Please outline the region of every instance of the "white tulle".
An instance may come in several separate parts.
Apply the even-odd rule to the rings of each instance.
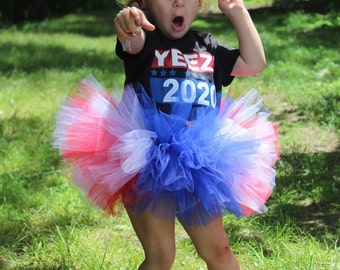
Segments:
[[[56,117],[57,123],[52,140],[53,146],[59,149],[61,154],[74,169],[73,179],[99,207],[111,212],[115,202],[122,193],[130,201],[139,212],[150,208],[155,215],[168,216],[177,215],[181,222],[188,225],[199,225],[208,223],[212,219],[227,211],[239,215],[249,216],[254,213],[261,213],[266,210],[265,204],[272,192],[275,185],[275,171],[273,167],[279,156],[277,144],[278,131],[275,125],[268,121],[269,112],[264,109],[261,98],[255,90],[251,90],[244,96],[234,101],[227,99],[218,110],[203,111],[198,119],[188,122],[185,117],[191,113],[188,106],[175,106],[171,115],[162,113],[140,85],[136,88],[131,85],[127,85],[120,100],[106,92],[93,77],[83,80],[79,85],[79,95],[70,96],[63,104]]]

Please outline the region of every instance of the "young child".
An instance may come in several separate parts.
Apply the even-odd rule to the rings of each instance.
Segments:
[[[117,199],[121,196],[128,215],[145,252],[145,259],[138,269],[170,269],[175,259],[175,219],[177,218],[191,238],[200,257],[206,262],[208,269],[239,269],[239,264],[231,249],[222,222],[222,213],[229,212],[239,216],[247,216],[265,211],[265,204],[275,184],[275,171],[273,167],[278,158],[276,127],[267,120],[269,113],[263,109],[261,99],[253,89],[243,97],[235,101],[222,99],[222,87],[230,84],[235,76],[246,76],[261,72],[265,65],[265,57],[260,37],[242,0],[219,0],[218,7],[232,21],[238,37],[239,49],[234,49],[220,43],[208,33],[190,30],[191,25],[198,12],[203,0],[136,0],[138,5],[132,6],[135,1],[131,0],[126,7],[117,14],[114,23],[118,38],[116,53],[124,62],[126,80],[123,95],[120,101],[111,96],[92,78],[84,80],[79,85],[80,95],[68,97],[57,116],[57,127],[54,134],[53,145],[60,149],[61,155],[74,167],[74,181],[86,191],[89,198],[100,207],[111,213],[115,212]]]

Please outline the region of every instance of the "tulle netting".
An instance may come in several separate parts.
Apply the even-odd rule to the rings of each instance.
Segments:
[[[57,125],[52,140],[53,146],[59,149],[62,156],[74,170],[73,176],[74,182],[84,190],[91,201],[110,213],[114,213],[116,202],[122,194],[124,204],[140,211],[150,211],[159,217],[173,219],[176,215],[183,225],[204,225],[227,211],[238,216],[246,216],[266,211],[265,205],[275,185],[275,171],[273,167],[279,158],[277,143],[277,126],[268,121],[269,113],[264,109],[261,98],[255,90],[251,90],[244,96],[234,101],[226,99],[219,109],[208,110],[194,121],[187,121],[192,105],[180,105],[174,108],[171,114],[162,113],[146,93],[141,85],[127,85],[120,101],[112,95],[108,94],[93,77],[83,80],[78,86],[79,94],[67,97],[56,117]]]

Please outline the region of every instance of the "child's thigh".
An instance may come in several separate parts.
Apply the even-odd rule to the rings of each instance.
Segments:
[[[139,213],[134,210],[130,208],[126,207],[126,209],[136,234],[140,241],[143,247],[147,251],[152,251],[158,252],[175,250],[175,224],[174,220],[167,220],[158,218],[152,214],[149,210]]]
[[[227,235],[224,228],[222,218],[217,218],[209,223],[208,225],[195,227],[196,226],[184,226],[184,228],[190,237],[194,244],[199,254],[200,253],[204,253],[207,251],[212,251],[216,249],[219,249],[223,247],[229,247],[229,243],[228,240]]]

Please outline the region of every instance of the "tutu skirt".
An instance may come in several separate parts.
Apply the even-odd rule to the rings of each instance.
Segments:
[[[208,110],[193,121],[187,121],[192,105],[182,105],[170,114],[165,114],[158,109],[155,103],[147,94],[141,85],[127,85],[120,100],[107,93],[93,77],[83,80],[78,86],[79,94],[67,97],[56,117],[57,123],[52,139],[53,146],[59,149],[61,155],[73,169],[73,181],[83,189],[91,201],[113,215],[117,206],[122,204],[117,202],[122,196],[123,204],[140,212],[149,211],[160,218],[179,219],[182,224],[199,226],[204,225],[227,211],[237,216],[247,216],[266,211],[265,205],[275,185],[275,171],[273,167],[279,158],[277,143],[278,132],[276,126],[268,121],[269,113],[264,109],[261,98],[255,90],[251,90],[244,96],[234,101],[226,98],[218,109]]]

